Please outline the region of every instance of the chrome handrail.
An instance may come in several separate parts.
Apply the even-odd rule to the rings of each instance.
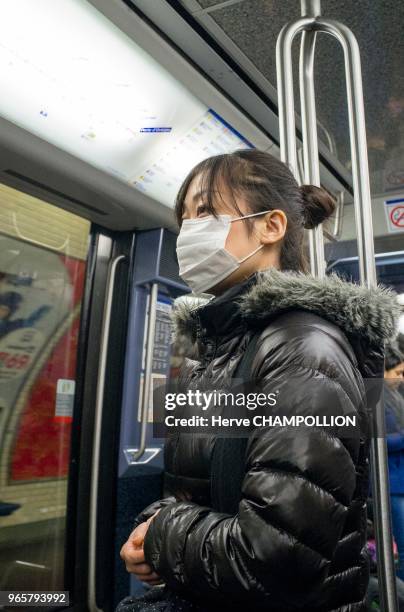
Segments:
[[[107,286],[102,326],[101,339],[95,408],[95,415],[93,441],[92,462],[90,497],[89,538],[88,581],[88,605],[90,612],[101,612],[97,605],[96,598],[96,570],[98,495],[100,455],[102,422],[108,349],[109,336],[111,321],[112,305],[117,266],[123,260],[127,258],[123,255],[119,255],[110,263]]]
[[[371,288],[377,284],[374,251],[372,214],[364,110],[360,54],[357,40],[349,28],[340,22],[321,17],[321,0],[301,0],[302,17],[285,25],[278,36],[276,53],[277,59],[278,102],[279,112],[281,160],[288,164],[296,179],[299,180],[297,157],[292,56],[292,44],[296,35],[302,32],[300,71],[300,94],[302,113],[302,125],[305,168],[305,181],[319,185],[319,166],[317,146],[317,132],[313,77],[313,62],[316,32],[324,32],[336,38],[343,48],[345,65],[354,194],[354,205],[358,246],[358,254],[361,283]],[[393,554],[387,455],[384,412],[379,406],[373,416],[373,427],[371,445],[372,480],[375,504],[374,513],[378,553],[378,570],[382,609],[394,612],[398,611]],[[323,276],[325,268],[324,254],[321,243],[323,232],[319,229],[311,238],[311,269],[316,276]]]
[[[151,286],[149,300],[149,309],[146,342],[145,369],[144,371],[143,386],[140,412],[141,416],[139,448],[133,453],[132,462],[137,462],[143,455],[146,449],[146,439],[150,398],[152,391],[152,374],[155,330],[158,292],[158,283],[154,282]]]
[[[337,154],[337,148],[335,138],[323,124],[322,122],[317,119],[317,123],[318,127],[320,127],[324,135],[327,142],[325,143],[330,152],[335,155]]]
[[[345,203],[345,191],[340,190],[337,195],[337,204],[335,214],[334,225],[332,233],[333,237],[338,239],[341,236],[343,224],[343,219]]]
[[[314,84],[314,65],[315,47],[317,32],[309,30],[302,33],[300,57],[299,76],[301,99],[302,133],[303,141],[304,179],[305,183],[320,186],[320,165],[319,161],[315,95]],[[309,238],[311,269],[312,274],[319,278],[325,277],[324,241],[322,223],[309,233]]]

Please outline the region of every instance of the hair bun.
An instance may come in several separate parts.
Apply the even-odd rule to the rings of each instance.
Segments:
[[[307,229],[312,229],[316,227],[331,216],[334,212],[336,207],[336,200],[326,189],[312,185],[301,185],[300,190],[302,195],[303,205],[304,227]]]

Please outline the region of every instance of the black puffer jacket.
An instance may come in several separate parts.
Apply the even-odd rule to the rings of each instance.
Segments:
[[[319,281],[304,275],[269,270],[255,275],[247,281],[196,309],[182,304],[176,311],[177,337],[182,345],[197,348],[197,359],[187,363],[185,385],[195,389],[208,379],[217,389],[227,387],[253,333],[260,332],[252,369],[254,376],[272,391],[271,379],[280,380],[283,413],[308,415],[343,414],[345,410],[358,416],[359,435],[347,437],[331,435],[326,427],[312,427],[304,433],[295,434],[283,426],[262,429],[259,436],[251,437],[247,449],[241,501],[235,516],[217,512],[211,502],[211,461],[215,437],[180,434],[169,438],[165,447],[166,489],[173,497],[155,503],[137,518],[136,525],[161,509],[150,525],[144,544],[146,561],[165,579],[167,585],[200,605],[203,610],[222,610],[227,604],[232,610],[299,611],[361,611],[368,580],[368,562],[365,550],[366,530],[366,500],[368,489],[368,407],[363,403],[365,377],[383,376],[383,340],[393,334],[397,309],[393,294],[381,289],[368,290],[332,277]]]

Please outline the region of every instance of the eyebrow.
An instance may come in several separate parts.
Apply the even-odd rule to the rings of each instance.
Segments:
[[[193,199],[192,197],[193,202],[196,202],[199,198],[200,200],[201,196],[209,192],[207,191],[209,190],[202,190],[193,195]]]

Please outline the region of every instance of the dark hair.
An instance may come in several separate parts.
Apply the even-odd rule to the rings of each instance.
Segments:
[[[404,356],[400,349],[399,345],[396,339],[389,342],[386,342],[385,347],[385,370],[390,370],[394,368],[398,365],[404,362]]]
[[[220,195],[220,184],[225,184],[229,189],[232,196],[234,208],[241,215],[235,197],[241,195],[246,199],[252,213],[275,209],[279,209],[285,212],[288,222],[281,250],[281,270],[307,270],[307,263],[303,245],[304,229],[312,229],[331,216],[335,209],[336,202],[332,195],[324,189],[311,185],[304,185],[300,187],[286,164],[267,152],[250,149],[248,150],[237,150],[232,153],[217,155],[206,159],[196,165],[186,177],[178,192],[175,205],[175,214],[179,226],[181,226],[185,198],[190,185],[195,177],[201,176],[201,190],[207,193],[204,202],[209,213],[216,216],[215,203],[215,193]],[[246,219],[251,232],[253,225],[252,219]]]

